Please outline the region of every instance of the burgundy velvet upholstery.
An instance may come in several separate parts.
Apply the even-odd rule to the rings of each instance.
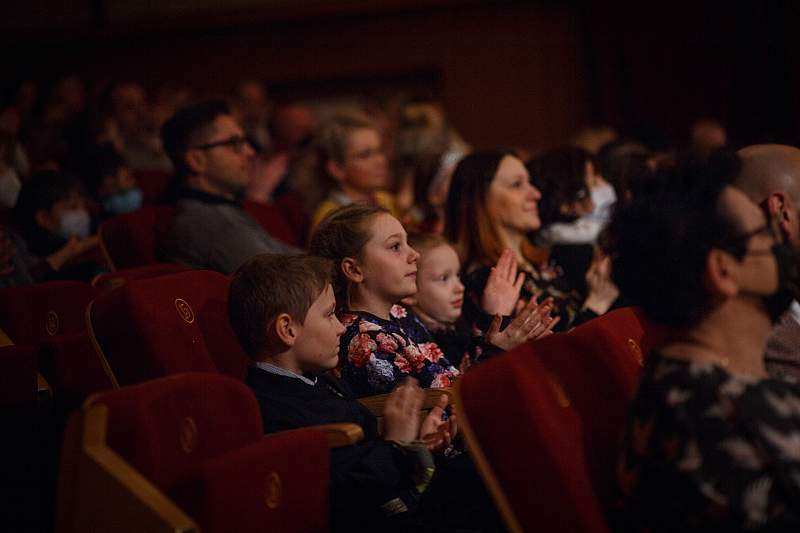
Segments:
[[[143,195],[143,204],[148,205],[157,204],[162,202],[166,199],[169,188],[170,182],[173,178],[173,173],[161,170],[139,170],[134,173],[137,183],[142,191]]]
[[[171,263],[154,263],[149,265],[127,269],[119,270],[113,272],[101,274],[95,277],[92,281],[92,285],[99,290],[108,290],[126,284],[128,281],[136,279],[146,279],[163,275],[187,271],[189,267]]]
[[[74,281],[55,281],[20,287],[8,288],[0,290],[0,326],[16,344],[35,344],[54,335],[85,332],[85,324],[84,315],[86,307],[95,294],[94,288],[85,283]]]
[[[49,338],[41,344],[39,355],[41,373],[45,376],[53,391],[57,405],[63,414],[80,407],[84,400],[93,393],[114,387],[103,368],[99,358],[86,332],[67,335],[59,335]]]
[[[13,345],[0,347],[0,407],[7,407],[22,406],[31,407],[36,405],[37,391],[37,349],[33,346]]]
[[[97,395],[90,402],[107,406],[109,410],[107,444],[198,522],[204,532],[295,531],[327,531],[329,508],[329,451],[324,433],[311,428],[264,436],[258,403],[247,386],[229,377],[207,373],[185,373]]]
[[[174,207],[160,206],[146,206],[130,214],[120,215],[105,221],[100,225],[99,234],[103,245],[113,264],[114,269],[125,269],[147,265],[157,262],[156,252],[158,244],[169,229],[169,225],[175,211]]]
[[[93,303],[90,317],[96,339],[120,385],[128,385],[181,372],[195,371],[208,372],[220,371],[242,379],[246,370],[247,359],[237,341],[227,319],[227,294],[229,279],[213,271],[187,271],[153,278],[134,280],[123,286],[99,295]]]
[[[580,417],[568,403],[561,389],[530,350],[519,350],[487,362],[466,373],[459,383],[461,405],[467,423],[471,429],[523,531],[608,532],[599,502],[595,494],[588,472]]]
[[[269,531],[294,532],[326,531],[329,511],[329,453],[324,434],[311,428],[267,435],[259,442],[209,461],[203,465],[196,489],[202,496],[188,505],[204,531],[218,532],[235,531],[240,533]]]
[[[642,367],[644,354],[642,347],[645,332],[632,308],[622,308],[585,323],[566,334],[559,334],[521,348],[521,351],[537,357],[552,374],[557,377],[582,421],[584,430],[584,443],[590,473],[597,493],[606,508],[611,508],[616,504],[615,483],[616,464],[620,441],[627,415],[627,407],[635,392]]]
[[[243,206],[250,216],[257,221],[266,232],[273,237],[293,246],[298,246],[302,245],[299,233],[285,216],[281,208],[276,204],[265,204],[249,201],[245,201]]]

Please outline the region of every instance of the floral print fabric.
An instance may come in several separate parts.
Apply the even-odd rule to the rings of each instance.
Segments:
[[[405,317],[405,308],[396,305],[389,321],[366,312],[345,311],[340,318],[347,330],[340,340],[340,375],[359,397],[390,392],[400,380],[408,376],[416,378],[422,388],[439,388],[451,386],[451,382],[459,373],[450,363],[435,342],[418,343],[413,341],[403,328],[399,320]]]
[[[798,531],[800,527],[800,387],[794,382],[772,379],[748,379],[732,375],[716,365],[693,363],[664,357],[654,352],[649,359],[630,413],[618,474],[625,505],[620,520],[620,529],[632,531]]]

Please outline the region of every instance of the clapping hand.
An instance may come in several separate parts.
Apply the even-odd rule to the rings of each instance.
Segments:
[[[499,314],[495,316],[486,334],[487,340],[492,344],[506,351],[510,350],[525,342],[546,337],[552,334],[552,330],[559,321],[561,317],[552,317],[550,314],[553,308],[553,298],[549,298],[538,305],[534,296],[504,330],[500,331],[502,318]]]
[[[516,255],[512,250],[506,249],[490,272],[482,297],[482,307],[485,312],[491,315],[502,315],[507,316],[513,314],[525,277],[524,271],[517,274],[518,269]]]
[[[430,412],[421,425],[419,433],[421,441],[424,441],[429,450],[433,452],[437,452],[442,451],[450,445],[457,432],[457,424],[455,414],[450,414],[447,420],[442,420],[446,408],[449,402],[448,394],[442,394],[437,404]]]

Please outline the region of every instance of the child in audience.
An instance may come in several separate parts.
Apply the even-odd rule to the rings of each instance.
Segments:
[[[85,177],[88,186],[102,206],[105,215],[109,217],[132,212],[137,210],[142,206],[143,194],[123,157],[116,150],[111,144],[98,145],[89,157]]]
[[[484,325],[489,325],[485,332],[479,328],[470,328],[460,320],[465,290],[459,276],[460,262],[454,247],[440,235],[430,234],[411,234],[408,243],[419,252],[416,295],[408,299],[411,309],[399,305],[392,308],[392,315],[400,320],[408,334],[418,342],[425,342],[419,339],[433,339],[448,359],[462,371],[475,362],[504,350],[509,350],[526,341],[549,336],[560,318],[550,316],[553,301],[549,298],[537,305],[536,298],[532,298],[521,312],[501,331],[501,315],[510,315],[518,301],[519,289],[514,286],[515,278],[514,266],[516,262],[512,251],[508,250],[502,256],[490,275],[483,297]],[[485,313],[485,309],[493,310],[496,314]]]
[[[409,245],[403,225],[383,208],[360,205],[351,205],[339,209],[329,215],[311,236],[310,253],[332,260],[336,267],[335,281],[337,301],[343,322],[347,329],[340,342],[340,369],[342,378],[350,384],[357,395],[364,396],[389,392],[405,375],[417,378],[423,388],[447,388],[459,373],[430,335],[422,326],[412,335],[404,327],[405,308],[395,307],[404,299],[417,294],[417,275],[419,254]],[[511,315],[518,301],[522,280],[509,270],[496,268],[487,284],[484,310],[491,315]],[[534,313],[537,304],[534,300],[507,329],[500,332],[498,319],[489,332],[495,344],[505,349],[515,346],[535,332]]]
[[[346,331],[335,314],[336,304],[331,283],[332,265],[326,259],[305,255],[262,254],[253,258],[240,267],[231,281],[229,297],[229,318],[241,344],[253,361],[246,380],[259,400],[266,433],[328,423],[356,423],[364,429],[364,442],[332,451],[331,460],[332,521],[335,530],[416,530],[421,496],[435,469],[430,452],[445,448],[456,431],[454,418],[442,421],[443,410],[447,405],[447,395],[442,395],[439,403],[420,425],[419,411],[422,407],[423,393],[414,380],[405,380],[388,398],[384,412],[384,434],[379,436],[375,417],[356,400],[346,385],[325,373],[338,364],[339,337]]]

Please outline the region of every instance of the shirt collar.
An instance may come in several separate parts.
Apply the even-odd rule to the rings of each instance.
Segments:
[[[285,369],[270,363],[262,361],[255,362],[255,366],[264,371],[277,375],[298,379],[310,386],[315,386],[317,382],[317,378],[315,376],[313,380],[304,376]]]
[[[186,188],[182,188],[178,193],[178,199],[194,199],[209,204],[228,204],[240,207],[238,200],[232,200],[223,196],[192,188]]]
[[[796,323],[800,324],[800,304],[797,300],[793,300],[789,309],[789,314]]]

